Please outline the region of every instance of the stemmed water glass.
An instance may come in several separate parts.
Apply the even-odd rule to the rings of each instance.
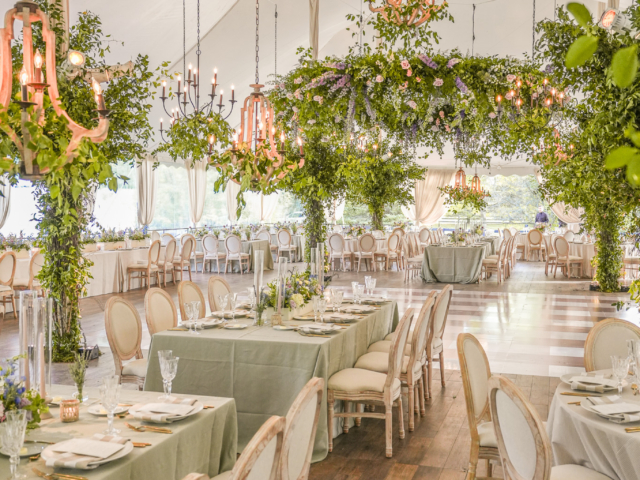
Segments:
[[[230,293],[226,296],[228,297],[228,301],[229,307],[231,311],[231,318],[232,322],[234,321],[235,317],[235,310],[237,302],[237,294],[235,293]]]
[[[256,306],[256,294],[254,288],[255,287],[248,287],[247,289],[248,293],[248,297],[250,305],[250,310],[254,310]]]
[[[171,350],[159,352],[161,375],[162,375],[163,381],[164,395],[158,398],[161,400],[168,402],[171,396],[172,382],[177,373],[179,357],[174,357]],[[160,356],[161,352],[164,352],[164,356]]]
[[[611,355],[612,367],[612,373],[616,378],[618,382],[618,393],[622,393],[623,388],[622,384],[623,380],[627,377],[629,369],[630,358],[628,356],[622,357],[624,356]]]
[[[100,387],[100,391],[102,407],[107,411],[108,428],[104,432],[105,435],[115,435],[121,432],[119,430],[114,428],[113,423],[115,410],[116,410],[118,406],[121,387],[120,382],[120,377],[116,375],[111,375],[103,378],[103,383]]]
[[[184,312],[186,316],[186,322],[184,318],[182,323],[186,323],[189,332],[192,333],[191,326],[192,326],[193,310],[193,306],[191,302],[185,302],[183,306],[184,308]]]
[[[217,296],[219,305],[222,312],[222,320],[225,321],[225,313],[227,305],[228,299],[228,295],[219,295]]]
[[[314,322],[316,322],[316,324],[318,320],[319,308],[319,304],[320,296],[316,296],[318,295],[312,297],[312,303],[314,315]]]
[[[366,285],[359,284],[357,285],[358,299],[358,303],[361,304],[362,304],[362,297],[364,296],[365,286]]]
[[[369,293],[370,289],[370,285],[372,278],[371,276],[365,276],[365,287],[367,294]]]
[[[370,281],[369,291],[369,295],[372,296],[373,296],[373,290],[375,289],[377,281],[377,279],[373,278]]]
[[[333,304],[333,308],[334,312],[340,312],[340,308],[342,304],[343,298],[343,291],[333,290],[332,300]]]
[[[327,302],[325,298],[321,297],[319,297],[318,302],[318,311],[320,315],[320,323],[324,323],[324,314],[326,311],[327,306]]]
[[[0,424],[0,443],[5,451],[10,457],[10,468],[11,480],[15,480],[26,477],[18,474],[18,470],[20,459],[19,453],[23,446],[27,422],[27,414],[26,410],[11,410],[5,412],[5,421]]]
[[[200,315],[200,301],[192,301],[191,304],[191,322],[193,325],[193,330],[190,330],[190,333],[199,335],[200,334],[197,330],[197,320],[199,319]]]
[[[357,302],[357,297],[358,291],[357,289],[358,283],[357,281],[353,281],[352,283],[351,281],[353,299],[353,303],[356,304]]]

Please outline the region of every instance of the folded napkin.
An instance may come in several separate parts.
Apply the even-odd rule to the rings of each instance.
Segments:
[[[213,312],[212,315],[213,316],[217,318],[232,318],[232,313],[231,311],[227,311],[223,312],[219,311],[217,312]],[[234,310],[233,315],[233,316],[237,317],[242,316],[247,316],[250,312],[246,310]]]
[[[186,398],[184,399],[172,397],[169,401],[162,403],[139,404],[135,405],[129,409],[129,413],[135,418],[144,421],[155,423],[171,423],[174,419],[185,416],[192,411],[197,399],[192,399]]]
[[[49,448],[49,454],[45,464],[49,467],[59,467],[81,469],[93,469],[98,466],[97,462],[105,459],[120,451],[129,440],[118,436],[95,434],[90,439],[82,438],[77,438],[58,443]]]
[[[372,306],[366,305],[362,305],[354,304],[344,308],[345,312],[370,312],[373,310]]]
[[[593,410],[602,415],[610,421],[621,424],[627,423],[640,422],[640,405],[627,402],[625,402],[620,396],[614,395],[613,396],[599,397],[587,397],[590,402],[594,405]]]
[[[611,375],[605,375],[601,373],[590,372],[579,375],[572,378],[570,383],[572,390],[576,390],[592,392],[602,393],[609,389],[613,388],[617,385],[617,381],[611,378]]]
[[[306,333],[313,333],[315,334],[329,332],[336,330],[340,330],[340,328],[334,325],[312,324],[310,325],[305,325],[299,329]]]
[[[328,314],[325,314],[325,317],[327,317],[331,319],[349,320],[356,319],[353,314],[338,312],[332,312]]]

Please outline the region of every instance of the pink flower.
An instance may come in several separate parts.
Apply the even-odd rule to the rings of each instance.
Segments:
[[[296,84],[300,84],[302,82],[302,78],[300,77],[299,77],[295,79],[294,82]]]
[[[287,98],[290,100],[294,98],[293,94],[291,93],[287,93]]]
[[[496,114],[493,112],[492,112],[488,114],[489,118],[493,119],[496,118]]]
[[[505,95],[505,99],[510,100],[514,97],[513,96],[510,92]]]
[[[440,125],[440,119],[436,119],[436,125]]]
[[[412,76],[412,71],[413,70],[409,69],[407,71],[407,76],[410,76],[408,77]]]
[[[444,119],[444,115],[445,115],[443,111],[440,111],[439,114],[440,117]]]
[[[411,107],[412,109],[416,109],[417,107],[417,103],[415,101],[411,100],[407,102],[407,105]]]
[[[384,81],[384,77],[381,75],[377,75],[375,81],[378,83],[380,83]]]
[[[323,97],[318,95],[317,95],[313,97],[314,98],[312,99],[320,104],[324,103],[323,102]]]
[[[401,67],[406,70],[410,68],[410,64],[408,60],[407,61],[406,59],[401,61]]]
[[[507,76],[507,81],[511,82],[515,81],[517,77],[515,76],[517,75],[510,74],[508,75]]]
[[[439,87],[443,85],[443,80],[439,78],[436,78],[433,84],[434,86]]]
[[[450,128],[449,125],[445,125],[445,128],[447,132],[450,132]]]
[[[420,77],[416,77],[416,80],[418,83],[421,82],[421,78]]]
[[[399,89],[402,91],[406,90],[407,86],[408,86],[408,82],[406,82],[400,86]]]

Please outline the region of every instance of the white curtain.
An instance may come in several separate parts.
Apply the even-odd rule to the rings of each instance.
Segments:
[[[237,195],[240,190],[240,185],[232,181],[228,181],[226,189],[227,210],[229,222],[233,225],[237,222],[238,218],[236,214],[237,206]]]
[[[455,169],[429,169],[426,174],[424,180],[417,181],[414,190],[414,204],[408,208],[402,206],[402,212],[411,220],[419,224],[425,224],[430,225],[436,223],[443,217],[448,208],[443,204],[445,199],[439,189],[451,184],[456,171]]]
[[[6,177],[2,177],[2,181],[5,185],[0,185],[0,190],[3,196],[0,196],[0,228],[2,228],[6,221],[9,215],[10,205],[10,201],[11,189],[9,181]]]
[[[203,214],[206,192],[206,185],[207,181],[206,176],[206,161],[195,161],[185,160],[185,166],[187,173],[190,208],[190,219],[194,227],[199,222]]]
[[[314,60],[318,58],[319,40],[319,6],[320,0],[309,0],[309,34],[310,46],[312,49],[312,55]]]
[[[582,208],[577,209],[575,208],[566,206],[563,202],[555,202],[551,207],[552,211],[558,218],[558,219],[567,224],[578,224],[582,221],[581,218],[584,213],[584,209]],[[539,184],[543,184],[544,180],[541,175],[539,170],[535,170],[535,174]],[[547,200],[550,204],[552,202],[547,199]]]
[[[336,223],[343,218],[346,201],[344,199],[340,202],[337,200],[333,200],[330,206],[325,209],[325,215],[327,222],[332,223]]]
[[[265,222],[269,220],[275,211],[278,204],[279,197],[278,193],[274,193],[266,196],[260,193],[260,203],[261,207],[260,218],[260,222]]]
[[[138,203],[138,222],[142,225],[150,225],[153,219],[155,211],[156,195],[158,180],[153,165],[156,160],[152,155],[147,155],[140,163],[137,167]]]

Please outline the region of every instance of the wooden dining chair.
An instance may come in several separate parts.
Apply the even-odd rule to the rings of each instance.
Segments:
[[[612,365],[611,360],[612,355],[626,356],[628,352],[627,345],[627,340],[631,340],[640,341],[640,327],[630,322],[621,319],[609,318],[598,322],[590,330],[584,345],[584,358],[585,370],[588,372],[607,369],[611,369]]]
[[[226,258],[226,252],[219,252],[219,242],[218,238],[211,234],[208,234],[203,237],[202,242],[203,249],[204,253],[203,266],[203,274],[204,272],[204,265],[207,264],[209,265],[209,272],[213,271],[212,270],[212,262],[216,261],[217,269],[217,273],[220,273],[220,259],[225,260]]]
[[[428,228],[427,227],[423,227],[420,231],[418,235],[419,240],[421,245],[423,248],[429,244],[430,242],[430,233]]]
[[[395,261],[396,267],[399,272],[401,269],[401,251],[400,236],[394,233],[390,235],[387,241],[387,259],[386,270],[388,271]]]
[[[192,280],[191,273],[191,254],[194,249],[195,251],[195,242],[192,236],[191,238],[187,238],[182,246],[182,249],[179,256],[175,257],[174,258],[172,275],[175,277],[176,273],[180,273],[180,281],[184,280],[183,279],[183,274],[185,267],[188,272],[190,281]]]
[[[168,245],[168,243],[172,240],[176,240],[174,236],[172,234],[168,233],[163,233],[161,239],[161,245],[164,246]]]
[[[513,382],[502,376],[492,376],[489,381],[489,402],[503,473],[504,480],[571,480],[611,480],[609,477],[581,465],[568,464],[553,466],[554,461],[551,443],[539,414],[523,393]]]
[[[492,273],[496,273],[498,284],[502,283],[505,275],[506,249],[506,242],[503,242],[500,247],[498,255],[492,255],[482,260],[481,275],[484,274],[485,281],[488,280],[488,274]]]
[[[196,273],[198,272],[197,268],[199,261],[202,265],[202,271],[204,274],[204,260],[205,252],[197,252],[197,241],[194,235],[189,233],[185,233],[180,237],[180,241],[181,249],[183,248],[185,243],[187,239],[191,239],[193,242],[193,248],[192,248],[190,260],[193,260]]]
[[[404,260],[405,271],[403,280],[408,281],[421,271],[423,262],[423,255],[421,255],[416,251],[418,246],[412,245],[411,236],[409,233],[401,240],[402,248],[402,256]]]
[[[166,291],[159,288],[152,288],[146,291],[144,300],[145,318],[150,336],[177,326],[178,319],[176,307],[171,297]]]
[[[369,261],[375,273],[376,267],[374,260],[374,254],[376,247],[376,241],[371,233],[365,233],[359,237],[358,242],[358,252],[355,253],[355,257],[358,263],[358,271],[359,273],[362,261]]]
[[[235,235],[228,235],[225,239],[225,246],[227,251],[225,263],[225,273],[227,273],[229,261],[231,261],[231,265],[233,269],[233,261],[239,261],[240,273],[243,274],[244,266],[246,264],[247,271],[249,270],[250,254],[242,252],[242,243],[239,237]]]
[[[346,271],[346,262],[348,259],[351,268],[353,258],[352,254],[346,250],[346,243],[344,237],[339,233],[334,233],[329,236],[328,242],[330,251],[330,261],[331,269],[333,270],[335,260],[339,260],[342,267],[343,272]]]
[[[431,295],[424,303],[419,313],[412,322],[410,334],[407,339],[409,349],[408,356],[406,349],[400,377],[402,384],[407,387],[408,399],[408,428],[410,432],[414,430],[416,412],[423,416],[426,414],[425,404],[424,379],[422,372],[422,363],[426,349],[428,334],[429,321],[434,303],[434,299]],[[388,353],[380,352],[370,352],[363,355],[358,359],[354,367],[383,373],[387,373],[388,367]],[[395,334],[389,338],[395,339]]]
[[[324,388],[324,379],[313,377],[303,388],[294,401],[288,412],[282,447],[282,453],[279,466],[279,480],[308,480],[311,460],[322,404]]]
[[[184,306],[188,302],[199,301],[200,303],[198,320],[206,317],[206,306],[204,297],[199,287],[194,283],[190,281],[182,281],[178,286],[178,300],[181,318],[184,322],[188,320]]]
[[[488,399],[488,383],[491,373],[489,361],[483,348],[475,336],[468,333],[462,333],[458,335],[457,346],[461,377],[464,391],[471,442],[469,466],[466,480],[474,480],[479,459],[486,460],[487,477],[492,477],[492,466],[491,461],[499,462],[500,460],[494,428],[491,417]]]
[[[281,458],[286,421],[285,417],[272,416],[262,426],[247,445],[231,470],[210,478],[205,474],[193,473],[186,476],[181,480],[279,480],[279,469]]]
[[[162,241],[162,237],[160,233],[158,231],[154,230],[155,231],[151,231],[150,236],[151,243],[157,240],[160,241]]]
[[[563,236],[567,242],[573,242],[574,240],[575,234],[572,230],[568,230]]]
[[[578,266],[579,272],[580,272],[579,277],[582,277],[583,258],[582,257],[570,255],[569,246],[566,238],[560,236],[555,239],[554,248],[556,252],[556,262],[554,266],[554,279],[556,276],[557,269],[559,266],[568,278],[571,278],[571,265]]]
[[[143,356],[141,348],[142,332],[142,324],[137,310],[131,303],[118,296],[109,298],[105,307],[105,328],[109,345],[111,350],[115,366],[115,374],[120,376],[121,383],[135,383],[140,391],[143,388],[147,367],[147,361]],[[132,359],[136,359],[124,364],[122,363]]]
[[[213,312],[218,312],[222,310],[221,306],[218,302],[218,295],[223,296],[232,293],[231,288],[227,281],[222,278],[223,277],[213,275],[209,278],[208,283],[208,297],[210,309]]]
[[[551,237],[551,241],[543,235],[543,240],[545,244],[545,276],[548,276],[549,267],[554,267],[556,262],[557,256],[554,249],[552,245],[553,239],[554,241],[554,236]]]
[[[13,286],[17,262],[16,254],[12,251],[7,251],[0,256],[0,297],[2,298],[3,308],[3,317],[6,313],[6,302],[11,301],[14,317],[17,318],[17,314],[15,298],[15,292]]]
[[[128,290],[131,290],[131,280],[135,273],[140,274],[134,278],[140,278],[140,286],[142,287],[146,281],[147,288],[150,288],[152,275],[156,277],[156,285],[161,285],[160,281],[159,268],[158,264],[161,248],[160,242],[155,240],[151,245],[148,251],[147,262],[141,262],[128,265],[127,268]]]
[[[453,292],[453,286],[449,284],[442,289],[435,302],[433,311],[434,313],[432,323],[429,328],[429,336],[426,348],[427,352],[426,359],[426,364],[424,374],[426,381],[425,393],[430,399],[432,392],[431,382],[433,377],[432,370],[433,361],[439,362],[441,381],[441,387],[446,387],[444,368],[444,350],[443,337],[446,325]]]
[[[43,254],[38,251],[31,258],[29,262],[29,275],[28,279],[20,281],[14,280],[13,285],[14,291],[27,290],[37,291],[39,295],[44,296],[44,290],[40,283],[40,281],[36,278],[43,266],[44,266],[45,258]]]
[[[531,261],[532,254],[535,252],[537,254],[538,262],[543,256],[543,236],[541,232],[536,229],[532,229],[527,233],[527,238],[529,245],[529,251],[527,260]]]
[[[399,435],[401,439],[405,437],[400,375],[404,358],[404,350],[413,314],[413,308],[409,308],[401,319],[388,356],[388,369],[386,375],[381,373],[358,368],[347,368],[336,373],[329,378],[327,389],[329,453],[333,450],[333,431],[334,418],[377,418],[385,420],[386,457],[391,458],[393,453],[392,442],[392,418],[393,408],[397,407],[399,426]],[[360,404],[384,406],[385,411],[381,413],[373,411],[365,412],[360,409]],[[344,402],[344,411],[339,413],[335,412],[335,400]],[[348,433],[349,428],[346,420],[343,427],[343,433]],[[350,403],[356,403],[356,411],[350,411]]]
[[[283,253],[286,253],[290,264],[295,260],[296,251],[296,247],[292,244],[292,240],[291,233],[286,229],[281,229],[277,231],[278,254],[278,258],[282,256]]]
[[[174,266],[177,243],[175,239],[170,239],[168,243],[165,248],[165,252],[164,259],[158,261],[159,272],[162,277],[163,285],[166,289],[166,278],[168,274],[171,274],[173,283],[175,286],[175,270]]]

